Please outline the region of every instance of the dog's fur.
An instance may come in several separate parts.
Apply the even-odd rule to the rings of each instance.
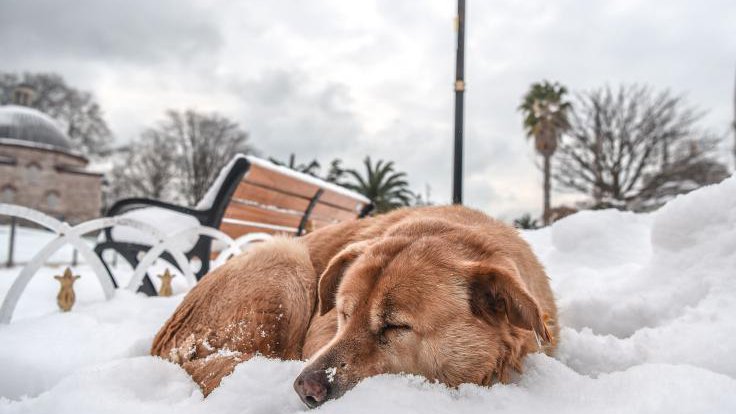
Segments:
[[[311,373],[331,371],[329,398],[337,398],[363,378],[382,373],[413,373],[454,386],[464,383],[489,384],[494,380],[508,382],[510,370],[520,371],[522,356],[539,348],[548,353],[553,350],[558,332],[554,300],[544,271],[529,247],[513,229],[478,212],[461,206],[403,209],[377,217],[328,226],[299,239],[279,238],[256,246],[209,274],[191,291],[156,336],[150,352],[183,365],[207,395],[237,364],[256,354],[285,359],[311,359],[300,378]]]

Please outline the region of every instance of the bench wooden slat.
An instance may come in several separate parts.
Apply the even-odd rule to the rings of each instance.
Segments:
[[[249,170],[237,187],[226,210],[220,229],[233,238],[255,231],[277,234],[296,234],[304,214],[316,192],[322,188],[322,193],[312,210],[305,230],[316,229],[332,224],[357,218],[365,205],[365,201],[327,185],[320,185],[310,177],[300,177],[293,172],[275,167],[271,168],[263,165],[263,161],[252,162]]]
[[[255,226],[235,223],[231,223],[225,220],[224,219],[220,226],[220,230],[227,234],[231,237],[236,238],[245,234],[258,232],[276,235],[276,234],[287,235],[292,235],[295,233],[282,230],[272,229],[259,226]]]
[[[336,222],[348,220],[357,217],[357,213],[351,213],[341,209],[336,209],[330,206],[318,203],[315,207],[310,217],[314,219]]]
[[[255,185],[247,181],[243,181],[236,190],[233,196],[234,201],[241,200],[254,202],[260,204],[302,212],[306,209],[309,203],[309,199],[292,196],[280,192]],[[357,216],[358,212],[354,211],[359,207],[362,208],[363,204],[356,202],[354,209],[337,208],[331,205],[325,204],[324,200],[334,200],[331,196],[331,192],[324,192],[314,209],[312,214],[316,216],[330,217],[340,221]]]
[[[301,217],[286,213],[277,211],[272,211],[256,207],[231,202],[226,210],[225,218],[258,222],[260,223],[273,224],[279,226],[285,226],[297,228],[299,225]]]
[[[341,194],[329,191],[326,191],[320,199],[321,202],[325,204],[331,204],[342,208],[348,211],[357,216],[365,205],[365,203],[359,201],[345,196]]]
[[[298,228],[300,218],[292,215],[288,215],[281,213],[258,212],[256,207],[252,207],[240,206],[236,207],[231,205],[226,211],[225,219],[254,221],[273,224],[281,226],[289,226],[295,229]],[[316,215],[312,215],[309,220],[313,229],[320,228],[330,224],[334,224],[343,221],[354,219],[356,216],[345,215],[342,212],[342,217],[333,217]],[[235,232],[225,232],[230,236],[235,238],[245,234],[242,229]]]
[[[256,202],[261,204],[274,206],[287,209],[299,211],[304,211],[307,207],[309,203],[309,198],[299,198],[259,186],[254,185],[247,181],[242,181],[236,190],[233,196],[234,199],[248,200]]]
[[[271,228],[276,226],[264,225],[260,223],[251,225],[247,224],[236,219],[225,219],[222,223],[219,229],[232,237],[236,238],[245,234],[256,232],[269,233],[267,234],[294,235],[297,228]],[[311,230],[315,230],[335,223],[317,220],[315,220],[310,222],[311,226]]]
[[[294,177],[280,174],[271,170],[266,169],[256,165],[252,165],[251,170],[246,176],[245,181],[258,185],[278,189],[286,189],[290,192],[305,198],[308,200],[314,195],[319,188],[317,185],[308,182],[302,181]],[[320,202],[331,204],[350,211],[354,211],[356,215],[360,212],[359,206],[363,204],[343,194],[331,191],[325,191]]]

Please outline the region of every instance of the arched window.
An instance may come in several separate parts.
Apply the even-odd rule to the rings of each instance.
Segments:
[[[15,200],[17,191],[13,186],[9,185],[5,185],[0,192],[0,199],[2,203],[6,203],[11,204],[15,203]]]
[[[27,165],[26,172],[26,178],[29,183],[38,183],[40,180],[41,171],[41,167],[37,162],[33,162]]]
[[[56,210],[59,208],[60,204],[60,194],[56,191],[51,191],[47,192],[45,198],[46,198],[46,202],[47,208],[51,209],[52,210]]]

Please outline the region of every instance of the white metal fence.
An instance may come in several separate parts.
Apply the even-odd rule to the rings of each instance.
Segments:
[[[197,282],[185,253],[179,247],[178,240],[195,236],[208,236],[226,245],[212,264],[212,270],[233,256],[243,251],[250,243],[270,239],[270,235],[263,233],[251,233],[235,239],[220,231],[211,227],[199,226],[183,229],[169,236],[165,235],[155,227],[147,223],[120,216],[94,219],[73,226],[36,210],[16,205],[0,203],[0,216],[27,220],[52,232],[54,236],[44,246],[38,246],[38,250],[22,268],[7,292],[0,308],[0,323],[6,324],[10,322],[17,303],[31,279],[53,254],[66,245],[71,245],[83,258],[95,274],[107,300],[113,296],[115,288],[112,277],[89,243],[82,238],[86,235],[93,234],[104,229],[119,226],[129,227],[152,237],[155,242],[140,260],[126,288],[135,292],[141,284],[150,266],[166,251],[171,255],[190,286]]]

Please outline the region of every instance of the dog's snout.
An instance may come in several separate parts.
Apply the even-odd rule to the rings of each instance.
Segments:
[[[311,408],[314,408],[324,403],[328,398],[330,390],[330,384],[327,375],[324,370],[319,370],[301,374],[296,380],[294,386],[297,393],[305,404]]]

